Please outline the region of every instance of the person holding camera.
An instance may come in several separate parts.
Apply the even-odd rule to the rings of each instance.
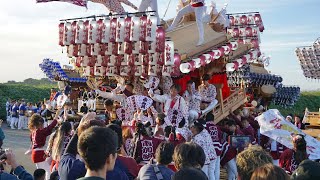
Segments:
[[[0,157],[0,164],[3,165],[10,165],[13,171],[13,175],[3,171],[0,171],[0,179],[11,180],[33,180],[33,179],[32,175],[25,170],[22,166],[17,163],[15,156],[11,149],[6,149],[6,150],[1,152],[2,155]]]

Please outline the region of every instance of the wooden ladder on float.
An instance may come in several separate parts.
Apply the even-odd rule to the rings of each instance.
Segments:
[[[213,111],[213,113],[215,117],[215,124],[219,123],[222,120],[230,114],[230,109],[234,110],[238,108],[247,102],[246,94],[244,89],[238,89],[231,94],[228,98],[224,99],[223,100],[222,93],[222,89],[221,84],[215,84],[215,85],[217,88],[217,99],[219,102],[215,107]]]

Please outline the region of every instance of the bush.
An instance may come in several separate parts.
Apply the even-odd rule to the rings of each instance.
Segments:
[[[7,99],[7,98],[14,99],[25,99],[27,103],[28,102],[37,103],[35,102],[43,101],[44,98],[49,98],[50,96],[50,90],[51,88],[55,88],[57,87],[56,83],[53,83],[47,80],[42,79],[40,80],[32,80],[31,84],[29,78],[29,82],[15,82],[13,83],[11,82],[0,84],[0,119],[6,119],[6,115],[5,106]]]

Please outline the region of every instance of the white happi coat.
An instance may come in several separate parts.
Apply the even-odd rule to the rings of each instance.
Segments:
[[[159,102],[164,103],[164,104],[163,112],[166,116],[168,112],[169,111],[172,100],[171,95],[167,94],[161,95],[153,94],[155,95],[151,98],[155,101]],[[188,118],[188,107],[184,99],[179,95],[178,95],[175,97],[176,101],[173,107],[173,109],[179,110],[181,111],[183,116],[185,119],[186,121]]]
[[[199,86],[199,92],[201,97],[201,101],[204,102],[210,103],[214,101],[216,97],[217,93],[216,91],[216,87],[214,85],[210,84],[206,88],[203,84]]]
[[[217,157],[212,140],[210,135],[206,129],[203,129],[200,133],[192,137],[192,138],[191,142],[195,143],[202,147],[205,153],[206,157],[205,164],[209,164],[210,162],[211,161],[217,158]]]
[[[186,90],[183,95],[183,97],[185,100],[188,107],[189,112],[191,110],[197,111],[195,112],[200,113],[201,96],[197,90],[195,89],[195,85],[193,82],[192,87],[192,93],[188,93],[190,92]]]

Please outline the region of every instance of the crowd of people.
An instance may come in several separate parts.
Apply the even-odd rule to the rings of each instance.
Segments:
[[[79,92],[79,100],[89,101],[84,92],[91,92],[100,97],[108,97],[104,102],[104,118],[97,112],[82,108],[86,106],[84,102],[80,110],[84,114],[79,123],[71,116],[78,113],[72,110],[72,104],[67,101],[62,108],[54,110],[52,105],[55,99],[56,94],[52,94],[51,102],[43,102],[38,110],[31,105],[21,109],[25,101],[13,102],[8,112],[10,128],[14,128],[18,120],[18,127],[30,129],[31,148],[28,152],[37,168],[33,175],[35,179],[59,179],[63,180],[84,179],[111,179],[172,180],[204,179],[215,180],[220,180],[220,169],[225,167],[228,180],[263,180],[273,179],[282,180],[293,179],[320,179],[319,171],[320,165],[316,162],[308,160],[307,145],[303,135],[295,135],[292,140],[294,145],[294,149],[289,149],[274,140],[260,134],[260,127],[255,118],[266,110],[262,107],[254,108],[241,107],[231,111],[229,116],[216,124],[212,110],[217,103],[215,86],[208,83],[209,75],[203,75],[201,84],[197,89],[194,82],[188,80],[186,92],[180,92],[180,86],[174,83],[161,95],[154,89],[143,89],[140,93],[154,100],[150,107],[132,112],[131,120],[122,120],[115,111],[120,108],[131,108],[125,100],[136,94],[135,85],[131,83],[124,84],[122,88],[118,88],[117,92],[92,91],[84,90]],[[3,153],[8,157],[2,161],[12,166],[17,179],[27,179],[31,177],[24,169],[15,162],[12,164],[12,152],[8,150]],[[287,119],[293,122],[297,127],[302,128],[301,118],[288,116]],[[23,118],[26,111],[34,111],[31,116],[20,122],[20,113]],[[19,126],[19,122],[29,124]],[[19,116],[13,116],[15,111]]]

